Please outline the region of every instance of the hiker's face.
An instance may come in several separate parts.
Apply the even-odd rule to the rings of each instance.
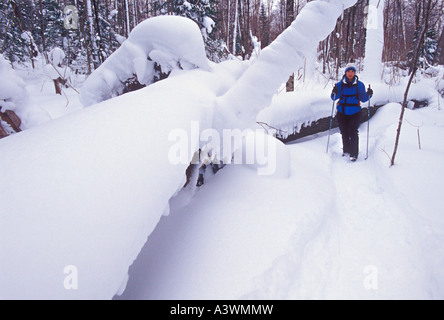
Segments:
[[[350,70],[346,72],[346,76],[348,80],[352,80],[354,78],[355,74],[356,73],[352,70]]]

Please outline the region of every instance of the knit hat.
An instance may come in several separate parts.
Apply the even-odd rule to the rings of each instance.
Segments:
[[[350,70],[353,70],[356,74],[356,67],[352,64],[348,64],[345,70],[345,74],[346,73]]]

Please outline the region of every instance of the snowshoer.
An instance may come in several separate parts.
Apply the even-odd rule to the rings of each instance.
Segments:
[[[345,70],[345,73],[341,81],[336,84],[333,89],[331,95],[331,99],[335,101],[339,99],[337,106],[337,119],[339,128],[342,136],[343,148],[343,156],[349,155],[352,162],[357,160],[359,152],[359,135],[358,131],[361,120],[361,102],[367,102],[373,94],[373,90],[369,88],[366,92],[364,83],[360,81],[356,73],[356,67],[353,65],[348,65]]]

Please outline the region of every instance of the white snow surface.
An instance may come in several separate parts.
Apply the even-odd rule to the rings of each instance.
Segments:
[[[25,88],[25,83],[22,78],[16,75],[14,71],[8,61],[0,54],[0,75],[1,73],[0,82],[0,106],[3,110],[14,110],[16,106],[22,104],[27,98],[28,94]]]
[[[44,66],[43,68],[45,75],[54,80],[60,78],[65,79],[69,79],[71,75],[71,69],[67,66],[62,66],[62,62],[63,62],[65,58],[65,54],[63,50],[55,46],[50,52],[48,56],[49,63]]]
[[[183,189],[185,165],[172,165],[168,162],[169,132],[179,128],[190,133],[192,121],[199,121],[202,129],[211,124],[212,114],[211,100],[229,90],[246,66],[236,61],[229,61],[213,66],[212,72],[197,70],[177,73],[168,79],[145,88],[60,117],[53,121],[0,140],[1,166],[0,178],[8,184],[0,195],[2,206],[0,214],[0,297],[6,299],[230,299],[244,298],[265,299],[343,299],[442,299],[444,295],[443,250],[444,230],[441,166],[444,155],[444,145],[439,138],[444,132],[443,98],[433,100],[428,108],[407,111],[396,165],[390,169],[387,154],[392,150],[400,105],[394,102],[382,108],[370,122],[370,158],[364,161],[366,123],[361,126],[361,158],[354,164],[341,156],[340,134],[335,130],[330,140],[332,153],[325,155],[326,135],[288,145],[279,151],[278,170],[288,173],[271,176],[259,175],[247,165],[227,165],[214,176],[207,169],[205,185],[198,189],[191,185]],[[77,276],[76,289],[66,289],[66,281],[73,275]],[[420,126],[421,151],[417,142],[417,129],[414,125]],[[417,98],[427,94],[421,90],[412,90]],[[430,81],[428,90],[437,94]]]
[[[444,143],[438,138],[443,132],[444,114],[436,105],[420,110],[406,110],[406,120],[414,124],[421,124],[421,151],[417,143],[417,128],[406,123],[402,130],[400,151],[395,166],[390,168],[386,152],[392,152],[400,107],[396,102],[381,108],[370,122],[370,157],[364,161],[366,124],[361,125],[361,156],[355,164],[341,156],[341,137],[336,130],[331,137],[331,153],[325,154],[326,135],[288,145],[291,156],[291,172],[289,178],[273,179],[258,175],[244,166],[229,165],[213,176],[210,174],[204,187],[196,191],[191,188],[185,190],[170,201],[170,215],[163,218],[148,240],[135,263],[130,267],[129,280],[125,293],[118,299],[442,299],[444,295],[444,272],[442,266],[444,259],[444,220],[441,211],[444,201],[441,196],[443,172],[441,166],[444,159]],[[192,201],[187,200],[194,193]]]
[[[57,47],[54,47],[50,52],[48,56],[49,61],[56,66],[62,63],[66,56],[63,50]]]

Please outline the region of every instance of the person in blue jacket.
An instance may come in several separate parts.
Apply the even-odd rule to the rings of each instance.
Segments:
[[[352,65],[348,65],[345,70],[345,73],[341,81],[335,85],[331,94],[331,98],[333,101],[338,100],[337,109],[337,120],[342,137],[343,147],[343,156],[349,155],[352,162],[357,160],[359,152],[359,135],[358,131],[361,120],[361,102],[367,102],[373,94],[373,90],[369,87],[367,91],[363,82],[361,82],[356,74],[356,67]]]

